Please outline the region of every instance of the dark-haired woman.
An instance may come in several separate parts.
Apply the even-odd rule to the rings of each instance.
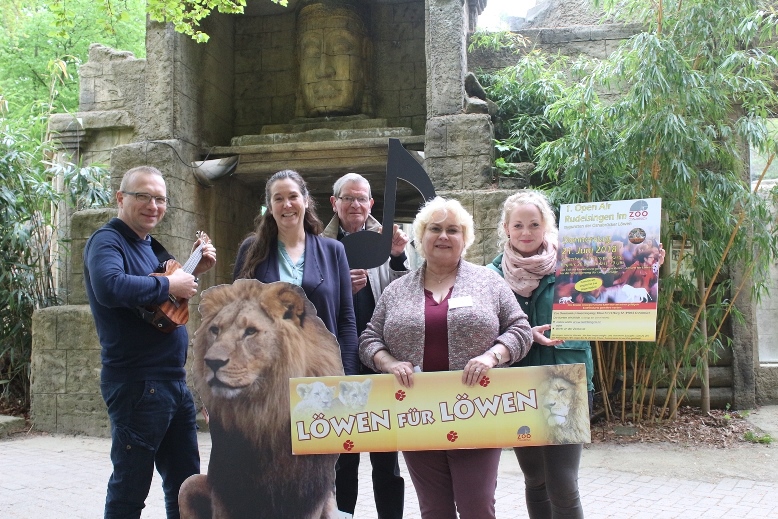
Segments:
[[[319,236],[323,229],[323,224],[316,215],[313,202],[304,179],[296,171],[284,170],[276,173],[267,181],[265,189],[267,211],[255,218],[255,230],[240,246],[233,273],[233,279],[252,278],[267,283],[283,281],[301,286],[329,331],[335,335],[339,342],[345,375],[359,374],[358,344],[352,298],[350,273],[343,245],[336,240]]]

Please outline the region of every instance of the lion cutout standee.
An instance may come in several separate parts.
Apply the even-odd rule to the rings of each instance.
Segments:
[[[199,309],[203,319],[193,339],[194,357],[194,385],[208,411],[212,447],[207,475],[190,476],[182,485],[179,496],[182,519],[314,519],[332,517],[337,513],[333,495],[336,454],[314,455],[293,455],[291,447],[289,392],[288,380],[292,377],[319,377],[344,375],[338,342],[316,315],[316,309],[299,287],[283,282],[264,284],[255,280],[237,280],[234,284],[216,286],[203,292]]]

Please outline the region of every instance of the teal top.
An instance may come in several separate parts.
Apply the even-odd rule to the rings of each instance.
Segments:
[[[278,239],[279,263],[279,275],[280,281],[286,282],[301,286],[305,261],[305,253],[302,254],[296,263],[293,262],[287,252],[283,243]]]
[[[567,340],[562,344],[552,347],[544,346],[534,342],[528,354],[512,366],[530,366],[585,363],[587,377],[587,386],[589,391],[594,391],[593,376],[593,361],[590,342],[586,341],[574,340]],[[549,274],[541,279],[538,286],[532,293],[531,297],[524,297],[518,294],[514,294],[522,309],[527,315],[531,327],[543,325],[551,323],[554,294],[555,275]],[[495,271],[503,277],[502,263],[503,254],[499,254],[487,267]]]

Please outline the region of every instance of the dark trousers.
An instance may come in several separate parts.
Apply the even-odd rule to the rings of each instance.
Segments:
[[[108,483],[104,519],[139,519],[150,488],[155,466],[161,476],[168,519],[179,519],[178,494],[180,486],[189,476],[200,473],[200,461],[196,431],[196,412],[192,396],[184,381],[144,381],[125,383],[101,382],[101,392],[107,405],[112,437],[111,456],[113,471]]]
[[[379,519],[399,519],[403,518],[404,502],[404,480],[400,475],[400,470],[397,452],[376,452],[369,454],[372,467],[372,475],[373,491],[377,514]],[[336,466],[336,499],[339,510],[353,515],[358,494],[358,471],[360,459],[360,453],[347,453],[339,456]]]
[[[417,495],[422,518],[427,519],[495,519],[495,493],[501,449],[461,449],[457,450],[416,451],[403,451],[403,455]]]
[[[525,479],[525,495],[529,519],[584,519],[583,510],[581,505],[578,487],[578,472],[583,446],[579,444],[570,444],[514,448],[514,450]]]

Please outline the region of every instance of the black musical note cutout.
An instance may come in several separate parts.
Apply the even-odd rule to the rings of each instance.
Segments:
[[[389,143],[382,223],[382,232],[359,232],[347,235],[342,240],[350,269],[367,269],[379,267],[389,259],[391,250],[397,187],[397,179],[401,179],[409,183],[417,189],[425,200],[429,200],[435,197],[435,190],[429,177],[424,169],[402,145],[398,139],[392,138]]]

